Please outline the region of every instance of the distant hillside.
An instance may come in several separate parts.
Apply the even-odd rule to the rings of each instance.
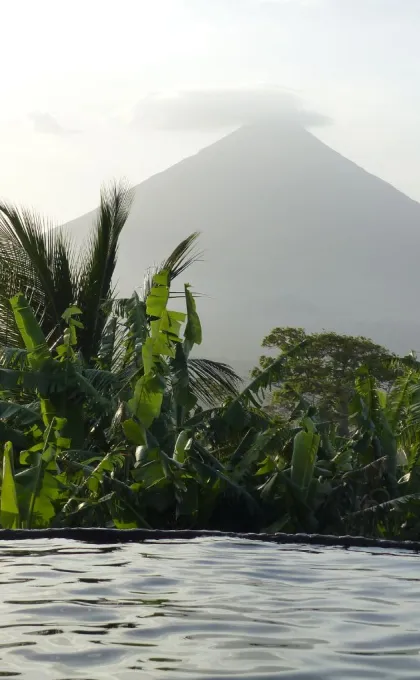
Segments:
[[[198,301],[206,339],[200,353],[251,366],[260,353],[259,345],[263,336],[275,325],[299,325],[311,330],[327,328],[354,334],[366,334],[398,351],[420,348],[420,322],[418,308],[420,285],[420,205],[389,185],[338,154],[301,127],[268,125],[244,127],[218,142],[137,186],[133,208],[122,238],[117,276],[119,289],[124,295],[141,285],[144,271],[150,265],[161,261],[183,237],[196,230],[202,231],[201,247],[205,250],[205,262],[196,264],[187,275],[195,289],[209,296]],[[79,241],[88,233],[94,214],[90,213],[65,225]]]

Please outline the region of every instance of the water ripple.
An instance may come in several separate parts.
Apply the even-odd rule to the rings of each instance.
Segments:
[[[222,539],[202,539],[194,541],[152,542],[142,545],[89,546],[69,541],[40,541],[0,544],[0,677],[24,680],[122,680],[172,678],[240,678],[256,680],[287,678],[299,680],[378,679],[418,680],[420,676],[420,631],[418,615],[420,594],[419,557],[411,553],[286,546]]]

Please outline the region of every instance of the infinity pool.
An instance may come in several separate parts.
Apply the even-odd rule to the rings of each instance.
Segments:
[[[420,556],[411,553],[286,546],[244,541],[208,538],[183,542],[152,542],[136,545],[94,546],[71,541],[0,542],[0,677],[34,680],[136,680],[183,678],[290,678],[304,680],[420,679]]]

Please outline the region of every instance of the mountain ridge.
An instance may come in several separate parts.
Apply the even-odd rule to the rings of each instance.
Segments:
[[[192,159],[194,159],[206,153],[210,148],[215,147],[224,142],[229,138],[238,134],[241,130],[258,127],[255,125],[245,125],[227,134],[215,142],[208,146],[203,147],[193,154],[180,160],[164,169],[157,172],[132,187],[135,192],[141,186],[150,183],[178,167],[188,163]],[[382,183],[416,205],[420,205],[419,201],[411,197],[392,183],[376,175],[359,164],[355,161],[348,158],[343,154],[327,144],[311,133],[308,133],[333,153],[346,162],[350,163],[362,172],[369,176]],[[94,217],[97,211],[97,207],[81,214],[61,226],[68,228],[81,220],[85,220],[89,217]]]
[[[122,295],[141,285],[144,269],[163,259],[179,241],[193,231],[202,231],[201,245],[210,259],[195,266],[188,276],[196,288],[210,297],[199,299],[199,310],[203,318],[205,343],[202,353],[254,363],[263,337],[275,325],[300,325],[312,330],[330,329],[355,334],[362,333],[399,351],[409,351],[420,335],[420,322],[413,323],[411,310],[416,303],[415,291],[420,283],[414,254],[420,247],[420,205],[395,187],[349,160],[299,126],[270,125],[264,126],[245,126],[136,186],[132,212],[122,235],[117,275]],[[95,210],[64,225],[79,243],[93,221]]]

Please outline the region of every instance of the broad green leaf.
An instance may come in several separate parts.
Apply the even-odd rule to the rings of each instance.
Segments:
[[[180,433],[178,437],[175,445],[175,449],[173,457],[176,461],[182,464],[185,462],[186,454],[191,448],[193,441],[188,431],[185,430]]]
[[[72,306],[68,308],[67,308],[62,315],[63,320],[67,322],[74,316],[80,315],[82,314],[82,310],[76,306]]]
[[[312,479],[315,464],[320,440],[319,434],[312,432],[307,432],[302,430],[296,434],[294,440],[292,460],[291,471],[291,482],[302,490],[308,489],[310,483]]]
[[[147,337],[147,329],[146,306],[135,292],[132,297],[127,302],[126,308],[128,315],[126,326],[128,333],[128,337],[126,341],[126,350],[124,360],[125,365],[135,358],[138,362],[141,348]]]
[[[13,467],[13,449],[12,445],[9,441],[4,447],[3,460],[3,476],[1,488],[0,517],[2,529],[15,529],[20,527],[20,517],[17,492],[15,483]]]
[[[48,471],[46,469],[43,474],[42,484],[39,493],[36,497],[33,510],[31,527],[48,527],[56,512],[53,503],[59,496],[59,486],[55,476]]]
[[[169,272],[166,270],[162,270],[154,275],[153,278],[153,284],[157,286],[169,286]]]
[[[164,332],[160,332],[159,328],[159,332],[154,335],[152,332],[153,342],[153,355],[156,356],[160,355],[174,357],[175,355],[175,348],[174,344],[178,340],[175,338],[171,339],[171,338],[168,334]],[[160,327],[160,321],[150,323],[153,331],[154,324],[156,324]]]
[[[41,399],[40,403],[41,409],[42,418],[45,426],[48,427],[53,421],[56,415],[56,411],[55,407],[50,399]]]
[[[161,454],[158,448],[147,450],[147,454],[132,472],[132,476],[136,482],[142,481],[146,489],[149,488],[159,483],[166,478],[165,471],[163,465]]]
[[[309,432],[314,433],[318,430],[317,429],[313,420],[309,417],[305,417],[302,421],[302,426]]]
[[[147,443],[145,431],[143,427],[132,419],[128,419],[122,423],[123,430],[126,437],[129,441],[137,446],[142,446]]]
[[[128,403],[128,405],[134,415],[138,418],[145,428],[149,428],[155,418],[159,415],[162,405],[165,383],[160,376],[146,375],[140,378],[136,384],[133,397]]]
[[[387,406],[387,394],[384,390],[378,389],[377,392],[379,404],[380,404],[381,408],[385,410]]]
[[[160,328],[161,332],[165,332],[172,336],[174,340],[178,339],[180,335],[182,324],[184,323],[186,316],[184,313],[177,312],[164,310],[162,314],[161,323]]]
[[[28,360],[32,369],[39,370],[43,365],[51,356],[46,340],[41,328],[38,323],[34,314],[26,299],[22,294],[18,294],[11,299],[11,304],[17,325],[23,341],[28,352]]]
[[[276,470],[276,466],[272,458],[268,457],[263,461],[262,460],[261,466],[260,466],[255,474],[257,476],[262,476],[268,474],[270,474]]]
[[[160,485],[164,485],[167,481],[160,462],[152,462],[137,467],[132,472],[133,479],[138,482],[142,482],[146,490]]]
[[[161,272],[153,277],[153,285],[146,301],[146,313],[150,316],[160,318],[167,304],[169,297],[168,274],[167,272]]]
[[[73,321],[72,323],[64,333],[64,344],[68,346],[74,347],[77,343],[77,336],[76,331],[75,324]]]
[[[335,457],[331,460],[340,472],[348,472],[353,469],[352,462],[353,451],[349,448],[341,451],[337,453]]]
[[[184,285],[187,310],[187,323],[184,334],[185,339],[188,345],[189,352],[191,350],[194,344],[200,345],[202,341],[202,332],[200,320],[196,310],[196,304],[188,283]]]
[[[71,320],[71,324],[74,328],[78,328],[83,329],[84,327],[83,323],[81,321],[74,319]]]
[[[144,371],[145,374],[149,374],[152,370],[154,365],[154,347],[155,341],[150,337],[148,337],[142,347],[142,355]]]
[[[56,450],[54,446],[50,445],[46,446],[43,452],[41,457],[43,462],[47,464],[47,465],[56,458]]]
[[[66,437],[58,436],[56,438],[56,446],[62,449],[70,449],[71,445],[71,439]]]

